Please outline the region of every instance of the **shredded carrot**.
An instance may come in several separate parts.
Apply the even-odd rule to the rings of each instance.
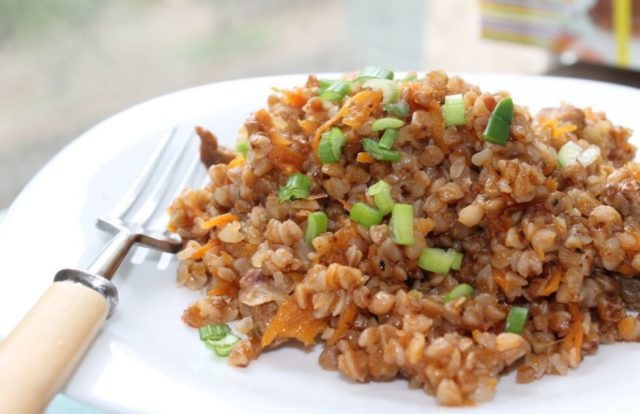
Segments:
[[[326,328],[327,322],[323,320],[315,319],[312,308],[304,309],[300,309],[293,295],[280,305],[276,314],[270,322],[261,339],[262,346],[266,347],[272,343],[276,338],[281,337],[297,339],[307,346],[313,344],[316,336]]]
[[[636,272],[635,270],[628,261],[623,261],[616,269],[617,272],[623,275],[627,276],[631,276],[637,273]]]
[[[513,288],[513,287],[506,278],[504,274],[501,270],[495,269],[492,271],[492,275],[495,281],[498,285],[503,291],[504,293],[508,294]]]
[[[626,316],[617,323],[617,328],[620,336],[623,340],[630,341],[637,339],[637,335],[636,330],[638,322],[634,317],[630,316]]]
[[[310,135],[314,133],[314,131],[318,128],[318,124],[319,123],[308,120],[298,120],[298,125],[301,127],[305,134]]]
[[[210,229],[214,227],[221,227],[229,222],[238,221],[239,219],[237,216],[231,213],[225,213],[205,221],[202,224],[202,228],[206,229]]]
[[[432,219],[428,218],[421,218],[416,220],[416,229],[421,235],[425,236],[435,227],[435,223]]]
[[[278,131],[274,130],[273,129],[270,133],[271,138],[272,142],[274,145],[283,146],[288,146],[292,144],[293,143],[289,140],[283,137]]]
[[[367,153],[365,152],[359,152],[356,157],[356,162],[361,163],[369,164],[374,162],[375,161],[373,157]]]
[[[200,260],[208,250],[210,250],[215,244],[213,240],[209,240],[205,245],[203,245],[192,254],[191,259],[196,260]]]
[[[347,332],[358,313],[357,311],[357,307],[354,302],[350,302],[340,315],[338,320],[337,325],[331,337],[326,341],[327,345],[331,346],[337,343],[337,341],[343,337]]]
[[[547,296],[557,291],[559,288],[562,273],[560,269],[557,268],[552,271],[551,275],[547,281],[545,286],[539,296]]]
[[[320,139],[322,134],[330,128],[343,117],[349,112],[350,106],[353,98],[349,98],[343,105],[339,111],[330,119],[325,122],[316,129],[314,136],[311,142],[313,153],[317,160],[319,161],[317,151]]]
[[[305,275],[303,273],[297,272],[289,272],[285,274],[290,277],[295,283],[299,283],[303,280]]]
[[[353,110],[346,115],[343,120],[344,124],[354,129],[357,129],[365,123],[376,108],[378,108],[382,101],[383,95],[380,90],[363,90],[352,97],[352,102]]]
[[[567,133],[575,131],[577,128],[576,124],[566,123],[559,125],[556,119],[550,119],[541,123],[542,128],[549,128],[553,139],[558,139],[562,137]]]
[[[177,231],[177,227],[176,226],[172,224],[168,224],[166,227],[166,229],[170,232],[175,233]]]
[[[298,108],[302,108],[307,101],[303,94],[303,88],[296,88],[292,90],[282,90],[283,97],[283,101],[286,105]]]
[[[216,279],[216,285],[207,292],[208,295],[213,296],[224,296],[235,297],[238,292],[238,288],[235,284],[221,279]]]
[[[553,192],[557,190],[558,186],[558,183],[556,179],[554,178],[547,178],[544,184],[546,188],[549,192]]]
[[[255,112],[254,116],[257,121],[267,127],[266,129],[270,129],[273,125],[273,121],[271,116],[266,109],[262,108]]]
[[[341,199],[335,199],[342,204],[343,208],[344,208],[349,211],[351,210],[351,204],[346,201],[347,200]]]
[[[200,307],[192,303],[183,313],[182,318],[185,323],[192,327],[199,328],[205,325],[207,321],[205,315],[204,317],[200,311]]]
[[[242,166],[245,164],[245,158],[243,154],[239,153],[238,153],[234,159],[233,159],[227,164],[229,168],[232,168]]]
[[[571,325],[567,334],[563,340],[562,345],[565,350],[568,350],[572,348],[576,349],[579,359],[581,359],[581,351],[584,335],[582,323],[582,318],[579,306],[575,303],[569,303],[568,306],[569,313],[571,314]]]

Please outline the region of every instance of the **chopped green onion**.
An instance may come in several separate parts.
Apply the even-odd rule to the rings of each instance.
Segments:
[[[249,143],[246,141],[240,141],[236,146],[236,152],[242,154],[246,159],[249,150],[250,148]]]
[[[462,94],[457,94],[455,95],[450,95],[445,97],[445,102],[441,109],[444,121],[445,127],[457,125],[461,125],[465,124],[465,116],[464,99]]]
[[[380,193],[385,192],[389,192],[389,194],[391,190],[391,186],[383,180],[380,180],[371,186],[367,189],[367,195],[374,196]]]
[[[343,132],[338,128],[333,127],[330,131],[323,133],[318,146],[318,157],[323,164],[335,163],[340,160],[342,153],[342,149],[346,142],[346,138]]]
[[[295,199],[303,199],[308,197],[311,184],[310,178],[300,173],[296,173],[289,176],[285,185],[280,187],[278,191],[278,198],[280,203],[284,203],[285,201]]]
[[[402,156],[400,152],[386,149],[379,146],[378,142],[367,138],[363,138],[362,143],[364,150],[371,155],[374,159],[384,161],[397,162],[401,160]]]
[[[403,120],[395,118],[385,117],[386,118],[381,118],[374,121],[371,127],[372,131],[376,132],[384,130],[390,128],[398,128],[402,127],[405,123]]]
[[[382,103],[385,104],[396,101],[400,95],[400,88],[394,81],[386,79],[370,79],[364,82],[362,86],[374,89],[380,89],[383,93],[383,98]]]
[[[396,203],[393,207],[390,223],[390,232],[392,241],[399,245],[413,245],[415,242],[413,228],[413,206],[410,204],[402,204]]]
[[[334,83],[336,82],[336,80],[326,79],[320,79],[319,82],[319,88],[318,86],[319,92],[321,92],[325,90]]]
[[[394,103],[388,103],[383,106],[384,110],[390,113],[399,117],[407,117],[409,114],[409,105],[404,101]]]
[[[240,340],[240,338],[233,334],[229,333],[221,339],[217,340],[206,340],[205,343],[206,346],[214,351],[217,356],[222,357],[227,357],[231,352],[233,348]]]
[[[428,271],[444,275],[448,274],[455,259],[455,251],[451,250],[447,251],[439,248],[426,248],[421,251],[420,257],[418,262],[418,266],[423,269]]]
[[[417,80],[417,74],[414,72],[413,72],[406,75],[403,80],[406,81],[413,81]]]
[[[368,188],[367,194],[374,197],[375,204],[380,212],[385,215],[391,212],[393,208],[394,204],[391,194],[391,187],[384,180],[379,180],[377,183]]]
[[[379,141],[379,146],[384,149],[391,149],[393,146],[395,142],[398,135],[398,129],[391,128],[387,128],[389,129],[386,129]]]
[[[383,218],[383,214],[379,210],[364,203],[360,202],[355,202],[352,206],[350,213],[350,219],[368,228],[381,222]]]
[[[393,80],[395,74],[391,70],[376,66],[368,66],[363,68],[360,72],[356,78],[356,80],[361,80],[374,78],[385,79]]]
[[[451,266],[451,269],[458,270],[460,270],[461,266],[462,266],[463,254],[456,251],[452,249],[448,249],[448,253],[452,252],[454,256],[454,259]]]
[[[305,234],[305,238],[308,243],[311,243],[312,240],[319,235],[327,231],[328,223],[328,219],[327,215],[323,212],[314,212],[308,215],[307,222],[307,226]]]
[[[454,288],[449,292],[442,297],[444,303],[446,303],[464,296],[468,296],[469,297],[473,295],[474,289],[470,284],[462,283]]]
[[[505,146],[507,141],[512,120],[513,110],[513,104],[511,96],[501,100],[494,109],[489,119],[489,121],[483,135],[484,140],[498,145]]]
[[[204,341],[207,340],[219,340],[226,336],[230,332],[230,328],[225,324],[212,324],[199,328],[198,331],[200,339]]]
[[[583,149],[580,145],[572,141],[569,141],[563,145],[559,151],[557,157],[557,163],[560,168],[576,163],[577,160]]]
[[[338,101],[345,97],[349,93],[351,88],[350,83],[346,81],[339,80],[335,81],[325,89],[319,94],[320,98],[325,101],[329,101],[333,102]]]
[[[506,319],[504,331],[519,334],[523,332],[525,324],[527,320],[528,314],[528,308],[526,307],[512,306]]]

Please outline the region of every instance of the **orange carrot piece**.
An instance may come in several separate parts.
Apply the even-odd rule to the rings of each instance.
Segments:
[[[191,259],[195,260],[199,260],[203,258],[204,254],[209,250],[215,245],[213,240],[209,240],[206,244],[202,246],[198,249],[192,254]]]
[[[220,227],[230,222],[240,220],[237,216],[231,213],[225,213],[205,221],[201,224],[204,229],[210,229],[214,227]]]
[[[283,97],[283,101],[286,105],[298,108],[302,108],[307,101],[302,92],[304,90],[301,88],[296,88],[292,90],[282,90]]]
[[[544,288],[540,294],[540,296],[547,296],[551,294],[556,292],[559,288],[562,273],[559,269],[555,269],[552,273],[549,279],[548,279]]]
[[[361,163],[369,164],[375,162],[374,158],[366,152],[359,152],[356,157],[356,162]]]
[[[568,333],[563,340],[562,345],[565,350],[575,348],[578,354],[578,358],[581,359],[581,349],[584,337],[582,322],[582,318],[579,306],[575,303],[569,303],[568,306],[569,313],[571,314],[571,325]]]
[[[220,279],[216,279],[216,285],[206,293],[210,296],[224,296],[235,297],[238,292],[238,287],[234,284],[230,282]]]
[[[335,345],[346,333],[352,324],[358,314],[357,307],[354,302],[349,302],[349,304],[343,311],[338,319],[337,326],[332,335],[326,342],[329,346]]]
[[[306,309],[300,309],[294,297],[290,296],[287,300],[280,305],[276,314],[270,322],[261,339],[261,346],[266,347],[272,343],[276,338],[281,337],[297,339],[307,346],[313,344],[316,336],[326,328],[327,322],[323,320],[315,319],[312,308]]]
[[[240,153],[238,153],[234,159],[233,159],[227,164],[229,168],[235,168],[233,167],[243,166],[245,163],[245,157]]]

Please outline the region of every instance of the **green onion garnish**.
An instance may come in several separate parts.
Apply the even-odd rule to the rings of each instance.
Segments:
[[[449,292],[442,297],[444,303],[457,299],[464,296],[468,296],[469,297],[473,295],[474,289],[470,284],[462,283],[454,288]]]
[[[448,253],[453,253],[454,257],[454,259],[451,265],[451,269],[458,270],[460,270],[461,266],[462,266],[463,254],[456,251],[452,249],[448,249]]]
[[[374,121],[371,127],[372,131],[378,132],[390,128],[398,128],[402,127],[405,123],[403,120],[395,118],[385,117],[387,118],[381,118]]]
[[[319,93],[325,90],[334,83],[336,82],[336,80],[326,79],[320,79],[318,89],[319,89]]]
[[[513,104],[511,96],[501,100],[496,106],[489,119],[489,121],[483,135],[484,140],[498,145],[505,146],[507,141],[512,120],[513,110]]]
[[[328,223],[328,219],[327,215],[323,212],[314,212],[308,215],[307,222],[307,226],[305,234],[305,238],[308,243],[311,243],[313,239],[322,233],[327,232]]]
[[[323,133],[318,146],[318,157],[323,164],[335,163],[340,160],[342,153],[342,149],[346,142],[346,138],[343,132],[338,128],[333,127],[330,131]]]
[[[576,143],[572,141],[569,141],[563,145],[559,151],[557,157],[557,163],[560,168],[576,163],[578,157],[583,150],[581,146]]]
[[[391,188],[389,184],[382,180],[379,181],[367,189],[367,194],[374,197],[375,204],[380,212],[385,215],[391,212],[393,208],[394,204],[391,194]]]
[[[406,75],[403,79],[405,81],[414,81],[418,78],[416,73],[414,72]]]
[[[383,214],[379,210],[364,203],[360,202],[355,202],[352,206],[350,213],[350,219],[368,228],[381,222],[383,218]]]
[[[454,95],[446,96],[444,105],[440,108],[443,116],[445,127],[457,125],[461,125],[465,124],[465,116],[464,99],[462,94],[458,94]]]
[[[346,81],[338,80],[329,85],[326,89],[322,90],[319,95],[321,99],[325,101],[329,101],[333,102],[338,101],[345,97],[350,91],[350,83]]]
[[[236,146],[236,152],[242,154],[246,159],[249,150],[250,148],[249,143],[246,141],[240,141]]]
[[[380,147],[378,142],[368,138],[363,138],[362,143],[364,150],[371,155],[374,159],[384,161],[397,162],[401,160],[402,156],[400,152],[387,149]]]
[[[233,334],[230,333],[218,340],[208,340],[204,341],[206,346],[214,351],[217,356],[221,357],[225,357],[229,356],[233,348],[240,340],[240,338]]]
[[[399,245],[413,245],[415,242],[413,228],[413,206],[410,204],[401,204],[397,203],[393,207],[390,223],[390,234],[393,242]]]
[[[409,106],[406,101],[401,101],[401,102],[385,104],[383,107],[385,111],[389,112],[389,113],[399,117],[407,117],[409,114]]]
[[[395,74],[391,70],[376,66],[368,66],[363,68],[360,72],[356,78],[356,80],[361,80],[375,78],[393,80]]]
[[[512,306],[506,319],[504,331],[519,334],[523,332],[525,324],[527,320],[528,312],[528,308],[526,307]]]
[[[212,324],[199,328],[198,331],[200,339],[204,341],[207,340],[218,340],[224,337],[230,332],[230,328],[225,324]]]
[[[382,103],[385,104],[396,101],[400,95],[400,89],[398,85],[394,81],[386,79],[379,79],[369,79],[361,85],[364,87],[381,90],[383,93],[383,98]]]
[[[280,187],[278,191],[278,199],[281,204],[288,200],[297,199],[303,199],[308,197],[311,184],[310,178],[300,173],[296,173],[289,176],[285,185]]]
[[[391,149],[393,146],[395,142],[398,135],[398,129],[391,128],[387,128],[380,139],[378,143],[381,148],[386,149]]]
[[[444,275],[448,274],[456,257],[456,251],[452,249],[446,250],[439,248],[424,248],[421,253],[418,264],[419,267],[425,270]]]

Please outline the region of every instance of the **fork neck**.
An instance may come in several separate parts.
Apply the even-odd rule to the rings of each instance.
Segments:
[[[88,272],[100,275],[109,280],[112,278],[115,272],[126,256],[129,250],[138,239],[138,235],[125,230],[121,230],[109,241],[88,268]]]

